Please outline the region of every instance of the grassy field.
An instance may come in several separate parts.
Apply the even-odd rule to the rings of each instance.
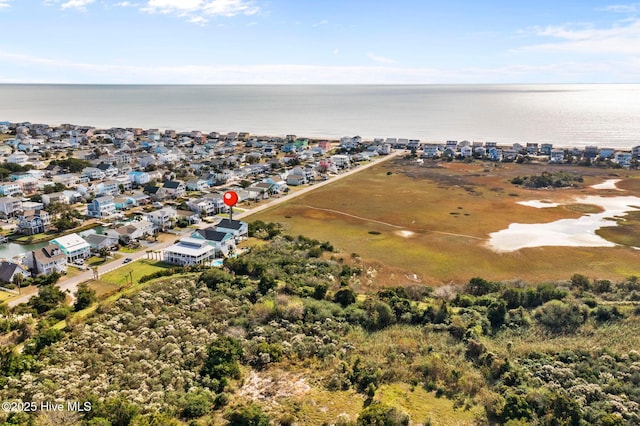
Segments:
[[[160,262],[145,260],[141,260],[139,261],[130,263],[116,270],[100,276],[100,281],[118,286],[126,285],[131,283],[137,284],[142,276],[148,275],[159,270],[165,269],[170,267],[170,265]]]
[[[14,294],[12,293],[7,292],[3,291],[0,291],[0,303],[2,303],[8,300],[9,299],[14,297]]]
[[[497,253],[485,247],[489,234],[506,228],[512,223],[545,223],[567,218],[577,218],[587,213],[597,211],[595,207],[576,204],[540,209],[519,205],[516,201],[535,200],[566,203],[577,197],[589,195],[640,195],[640,175],[635,171],[555,166],[482,163],[435,163],[422,165],[399,159],[364,171],[247,218],[283,223],[287,233],[329,241],[344,254],[358,253],[369,273],[361,282],[361,291],[376,285],[400,285],[418,282],[434,285],[465,282],[475,276],[496,280],[521,279],[532,282],[566,279],[576,272],[595,278],[619,279],[633,275],[640,275],[640,265],[637,261],[638,252],[625,246],[611,248],[547,247],[524,249],[507,253]],[[578,188],[547,190],[525,189],[509,183],[513,177],[537,174],[549,169],[576,172],[585,178]],[[640,238],[640,222],[633,215],[625,224],[624,228],[608,228],[600,232],[615,242],[633,244]],[[588,187],[612,178],[622,179],[618,186],[627,191],[599,190]]]

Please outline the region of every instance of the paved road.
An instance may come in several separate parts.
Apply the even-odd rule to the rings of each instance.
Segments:
[[[240,219],[300,196],[316,189],[332,183],[378,164],[396,157],[406,152],[404,151],[394,151],[392,154],[381,157],[364,165],[359,166],[319,183],[314,184],[281,197],[234,215],[234,219]],[[87,270],[76,276],[59,282],[58,285],[62,291],[66,291],[73,296],[77,290],[77,286],[81,283],[90,280],[95,276],[93,270]],[[128,257],[135,261],[147,257],[144,249],[137,252],[124,254],[124,257],[98,267],[98,274],[99,276],[126,265],[123,260]],[[18,304],[27,302],[36,294],[31,294],[19,297],[8,302],[10,308]],[[169,241],[152,245],[148,249],[156,251],[167,247],[175,243],[176,238]],[[198,227],[205,228],[211,225],[203,221]]]

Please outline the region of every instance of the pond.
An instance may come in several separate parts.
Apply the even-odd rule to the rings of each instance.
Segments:
[[[549,223],[529,224],[513,223],[506,229],[491,234],[487,246],[495,252],[510,252],[525,248],[549,246],[598,247],[612,247],[617,245],[595,234],[598,229],[609,226],[618,226],[615,217],[625,216],[627,212],[640,210],[640,198],[633,196],[607,197],[595,196],[588,196],[575,199],[575,203],[596,205],[603,208],[604,212],[587,214],[576,219],[563,219]],[[550,207],[552,204],[536,201],[524,204],[536,208]]]

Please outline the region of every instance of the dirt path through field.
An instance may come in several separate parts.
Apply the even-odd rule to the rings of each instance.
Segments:
[[[387,226],[402,230],[407,228],[401,226],[386,222],[380,221],[375,219],[367,218],[343,212],[338,210],[316,207],[308,205],[301,205],[304,207],[311,209],[329,212],[365,221],[377,223]],[[453,233],[431,230],[423,230],[426,232],[434,233],[438,234],[468,238],[478,240],[484,240],[484,238],[477,237],[469,235]]]

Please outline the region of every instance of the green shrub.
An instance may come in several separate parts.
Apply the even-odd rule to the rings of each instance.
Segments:
[[[358,416],[357,425],[360,426],[405,426],[409,424],[409,416],[405,413],[400,411],[395,408],[381,403],[375,402],[362,410]]]
[[[269,426],[270,420],[269,416],[262,412],[261,407],[253,403],[250,403],[246,405],[236,407],[226,413],[225,417],[229,422],[229,426]]]
[[[567,303],[557,300],[553,300],[548,302],[538,309],[535,314],[535,318],[543,325],[552,332],[557,333],[572,332],[585,322],[588,312],[586,306],[575,303]]]

